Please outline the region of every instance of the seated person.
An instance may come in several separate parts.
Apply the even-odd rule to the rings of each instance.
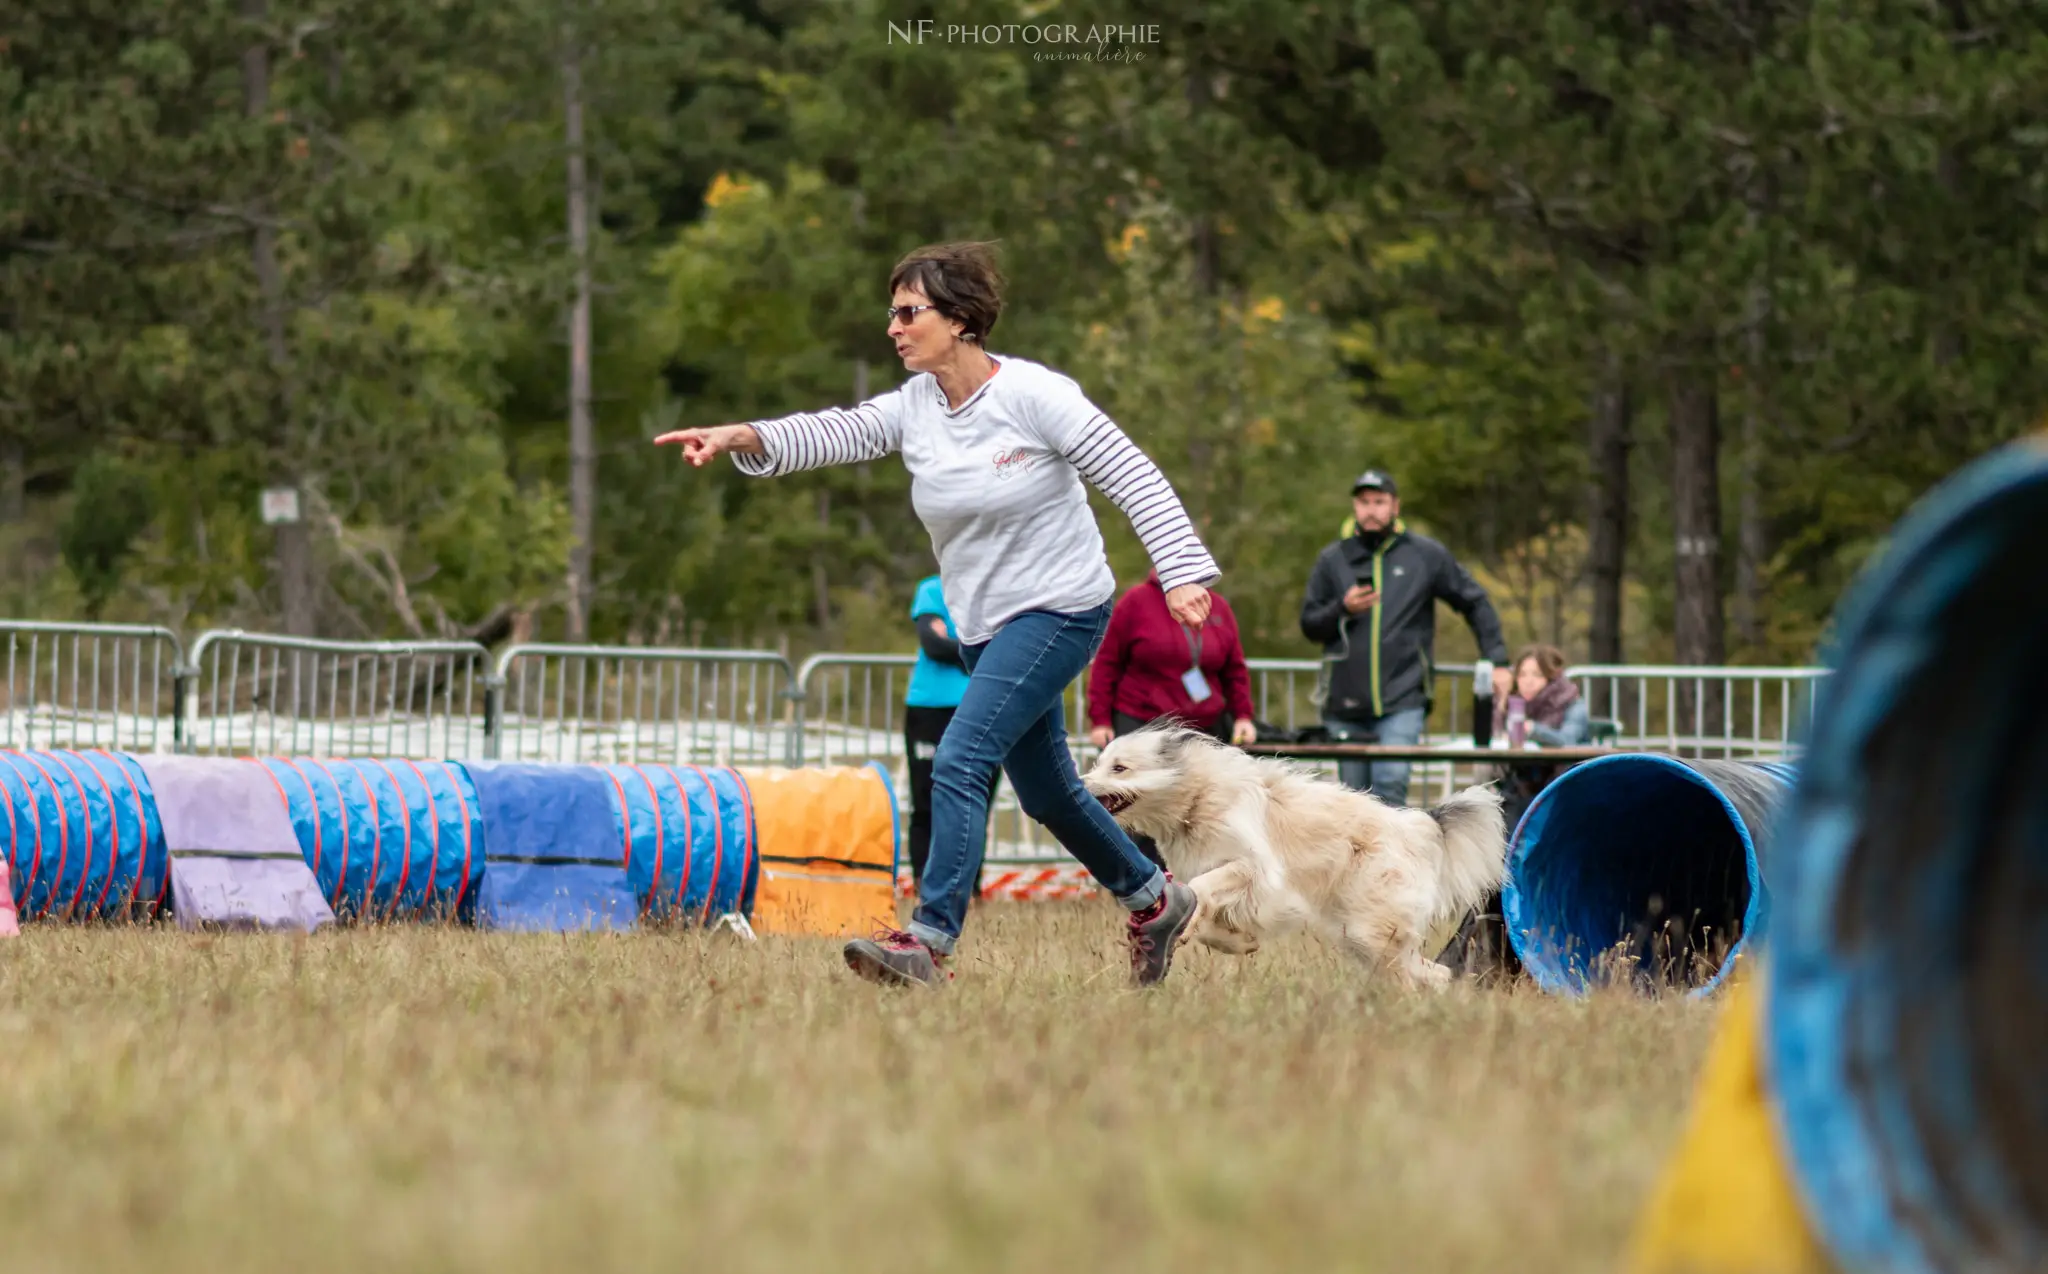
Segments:
[[[1513,692],[1495,702],[1494,736],[1519,749],[1530,740],[1543,747],[1583,746],[1590,741],[1591,727],[1588,709],[1575,684],[1564,675],[1566,664],[1563,652],[1554,646],[1539,644],[1526,647],[1517,657],[1513,669]]]
[[[1528,645],[1516,657],[1512,671],[1512,694],[1496,696],[1493,737],[1499,746],[1518,749],[1532,743],[1541,747],[1571,747],[1588,745],[1592,736],[1588,709],[1575,684],[1565,674],[1565,654],[1552,645]],[[1519,965],[1503,925],[1500,894],[1494,893],[1467,917],[1438,960],[1461,974],[1519,973]],[[1504,816],[1510,837],[1535,796],[1566,767],[1562,764],[1535,762],[1504,765],[1500,774]]]

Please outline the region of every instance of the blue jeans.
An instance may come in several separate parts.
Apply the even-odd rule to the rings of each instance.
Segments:
[[[1419,742],[1425,721],[1426,711],[1419,707],[1390,712],[1369,723],[1349,722],[1326,717],[1322,720],[1333,742],[1374,742],[1390,745],[1412,745]],[[1406,805],[1411,763],[1392,760],[1341,760],[1339,764],[1340,781],[1354,789],[1371,791],[1391,805]]]
[[[953,950],[977,881],[972,878],[985,844],[991,779],[999,766],[1008,774],[1024,813],[1042,824],[1113,895],[1134,912],[1151,905],[1164,891],[1166,875],[1147,858],[1082,784],[1068,748],[1063,709],[1064,689],[1085,669],[1104,636],[1112,607],[1108,603],[1082,614],[1030,612],[1010,620],[988,643],[960,648],[971,679],[934,756],[932,828],[929,853],[909,931],[939,954]]]

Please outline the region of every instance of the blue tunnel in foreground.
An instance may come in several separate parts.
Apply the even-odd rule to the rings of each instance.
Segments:
[[[1763,873],[1771,820],[1793,777],[1793,767],[1779,762],[1689,761],[1652,753],[1625,753],[1593,760],[1567,770],[1537,795],[1514,832],[1502,902],[1505,925],[1524,970],[1545,991],[1582,992],[1598,982],[1625,978],[1646,982],[1670,976],[1704,994],[1717,987],[1739,953],[1764,929],[1770,911]]]
[[[2048,446],[2038,439],[1990,454],[1936,489],[1899,524],[1886,551],[1845,595],[1823,694],[1771,863],[1776,910],[1767,947],[1762,1049],[1784,1144],[1808,1214],[1843,1268],[1894,1271],[2048,1269],[2048,716]]]

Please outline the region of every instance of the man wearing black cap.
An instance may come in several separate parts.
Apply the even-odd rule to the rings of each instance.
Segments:
[[[1505,695],[1511,674],[1500,620],[1485,591],[1439,542],[1407,530],[1400,520],[1399,488],[1383,469],[1367,469],[1351,486],[1355,531],[1322,550],[1311,573],[1299,622],[1304,636],[1323,645],[1329,676],[1322,718],[1333,740],[1413,745],[1420,737],[1433,697],[1434,602],[1441,598],[1466,618],[1484,658],[1494,662],[1496,693]],[[1341,781],[1398,805],[1406,803],[1410,764],[1406,761],[1340,761]]]

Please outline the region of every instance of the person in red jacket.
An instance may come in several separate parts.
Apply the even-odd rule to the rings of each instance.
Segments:
[[[1256,739],[1250,678],[1234,612],[1222,596],[1211,590],[1212,609],[1200,629],[1186,628],[1170,614],[1156,571],[1119,598],[1090,671],[1087,694],[1091,741],[1098,747],[1154,721],[1169,717],[1237,746]],[[1162,867],[1166,866],[1149,838],[1133,835],[1138,848]]]

